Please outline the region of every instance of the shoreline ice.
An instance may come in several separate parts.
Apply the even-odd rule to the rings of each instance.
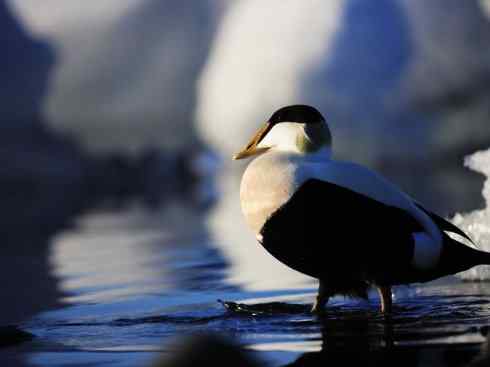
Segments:
[[[490,149],[479,151],[465,158],[465,166],[486,176],[486,179],[483,187],[482,194],[485,200],[485,209],[477,210],[467,213],[458,213],[450,220],[455,224],[467,232],[477,245],[480,250],[490,252]],[[465,280],[479,280],[481,281],[490,279],[490,266],[479,266],[459,274],[458,277]]]

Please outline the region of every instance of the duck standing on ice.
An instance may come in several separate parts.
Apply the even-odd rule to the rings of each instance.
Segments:
[[[477,265],[490,264],[490,254],[471,248],[449,237],[446,232],[453,232],[471,241],[463,231],[425,208],[378,174],[360,165],[334,160],[331,156],[331,135],[327,123],[319,111],[308,105],[290,105],[277,110],[243,150],[234,156],[234,160],[257,156],[248,166],[241,181],[240,195],[242,210],[248,223],[257,235],[257,239],[270,254],[293,269],[319,279],[319,289],[312,311],[321,311],[331,296],[338,294],[366,298],[369,287],[376,287],[380,295],[382,312],[390,314],[392,305],[391,286],[396,285],[427,281],[466,270]]]

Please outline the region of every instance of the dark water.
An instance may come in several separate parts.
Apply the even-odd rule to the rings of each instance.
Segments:
[[[22,346],[23,360],[33,366],[145,366],[161,355],[172,355],[174,338],[205,332],[215,332],[237,342],[256,355],[261,362],[274,367],[294,363],[301,365],[320,365],[329,361],[358,362],[375,365],[394,362],[404,365],[436,366],[445,365],[462,366],[480,358],[484,351],[486,334],[490,319],[490,283],[462,283],[455,279],[446,279],[418,287],[401,287],[395,290],[395,311],[392,319],[386,319],[378,312],[379,302],[375,293],[370,294],[369,302],[334,297],[323,317],[312,316],[308,311],[315,292],[315,280],[299,277],[297,281],[286,279],[285,283],[271,283],[275,271],[254,252],[251,259],[227,256],[229,249],[205,221],[206,217],[183,205],[174,205],[160,211],[149,211],[134,204],[117,210],[95,210],[80,217],[74,226],[59,233],[51,240],[49,257],[51,272],[58,281],[61,306],[37,315],[21,326],[36,335],[37,339]],[[256,262],[256,273],[247,278],[247,271],[240,268],[242,260]],[[273,261],[258,249],[264,258]],[[242,246],[237,235],[237,246]]]

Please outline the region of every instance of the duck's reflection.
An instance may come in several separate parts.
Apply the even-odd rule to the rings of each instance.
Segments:
[[[479,344],[457,344],[453,345],[441,344],[427,344],[422,346],[408,343],[397,343],[397,329],[401,324],[388,319],[382,320],[374,320],[364,317],[350,317],[333,318],[323,317],[321,321],[322,325],[321,331],[322,338],[321,342],[322,346],[320,351],[304,353],[293,362],[284,366],[334,366],[338,365],[389,366],[465,366],[473,362],[478,362],[482,360],[488,361],[488,356]],[[418,337],[411,335],[415,340]]]
[[[326,317],[322,317],[321,321],[322,325],[321,330],[322,339],[321,342],[322,346],[320,351],[316,352],[304,353],[292,363],[286,366],[348,365],[374,365],[378,366],[383,365],[394,365],[395,360],[393,357],[393,326],[391,322],[379,323],[372,323],[368,318],[348,317],[336,319]],[[412,357],[404,361],[412,366],[416,365],[416,358]]]
[[[421,346],[395,344],[395,337],[398,324],[381,318],[376,320],[360,315],[354,315],[350,314],[334,318],[328,314],[319,320],[321,327],[321,336],[318,341],[322,350],[303,353],[292,362],[281,365],[285,367],[300,366],[391,366],[424,366],[437,367],[488,366],[489,361],[488,344],[490,340],[483,344],[458,344],[454,345],[430,344]],[[253,356],[249,349],[240,347],[228,338],[223,338],[212,335],[203,335],[197,338],[193,337],[182,340],[184,349],[177,349],[170,359],[162,360],[162,365],[182,366],[195,365],[210,365],[222,363],[257,366],[271,365],[264,362],[264,355],[256,355],[257,359],[253,360],[249,358]],[[191,349],[196,353],[188,354]]]

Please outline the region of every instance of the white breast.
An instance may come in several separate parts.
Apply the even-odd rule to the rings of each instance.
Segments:
[[[298,167],[298,163],[292,154],[282,154],[270,152],[258,157],[249,164],[242,178],[240,190],[240,195],[242,210],[249,226],[257,233],[258,233],[269,216],[285,203],[286,203],[302,182],[298,182],[296,172]]]

